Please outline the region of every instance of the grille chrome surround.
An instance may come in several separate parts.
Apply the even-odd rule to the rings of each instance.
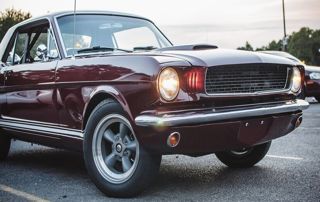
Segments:
[[[292,67],[286,65],[268,64],[242,64],[238,65],[231,65],[208,67],[205,76],[205,91],[207,95],[226,96],[250,95],[261,94],[269,94],[290,91],[291,87]]]

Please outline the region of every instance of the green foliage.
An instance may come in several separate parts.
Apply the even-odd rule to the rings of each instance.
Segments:
[[[293,32],[288,38],[287,52],[298,58],[303,61],[307,64],[314,65],[320,65],[320,30],[313,30],[307,27],[303,27],[297,32]],[[259,48],[256,48],[256,51],[272,50],[277,51],[282,51],[282,40],[272,40],[267,46],[263,46]],[[237,49],[244,50],[254,50],[248,41],[244,47],[240,47]]]
[[[31,14],[28,12],[24,12],[20,10],[16,10],[13,8],[8,9],[4,10],[6,11],[0,12],[0,41],[2,40],[5,34],[8,30],[8,29],[14,25],[31,17]]]
[[[236,49],[241,50],[253,51],[254,50],[250,43],[247,41],[246,42],[246,43],[244,47],[239,47]]]
[[[313,30],[309,28],[303,27],[305,28],[301,28],[299,32],[293,32],[291,36],[289,38],[288,48],[288,52],[297,57],[303,61],[307,64],[309,64],[320,65],[319,57],[320,55],[319,51],[320,47],[320,30]]]

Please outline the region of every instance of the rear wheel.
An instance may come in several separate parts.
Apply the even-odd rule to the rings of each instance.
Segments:
[[[320,96],[315,96],[315,98],[320,104]]]
[[[246,168],[254,166],[257,163],[264,158],[264,157],[267,153],[270,147],[271,143],[271,141],[266,143],[248,148],[244,148],[239,150],[225,151],[221,152],[217,152],[216,155],[219,160],[226,165],[230,167],[237,168]]]
[[[99,104],[94,110],[88,121],[84,141],[84,155],[86,166],[90,176],[97,187],[108,196],[119,197],[132,197],[143,191],[152,181],[156,176],[160,166],[161,159],[161,155],[154,155],[149,153],[143,149],[138,140],[125,113],[119,104],[112,100],[106,100]]]
[[[0,135],[0,161],[4,161],[7,157],[9,152],[11,143],[11,139],[7,136],[3,135]]]

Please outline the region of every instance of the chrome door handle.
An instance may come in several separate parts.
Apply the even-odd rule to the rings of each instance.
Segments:
[[[8,80],[8,76],[9,77],[13,74],[13,70],[5,70],[4,72],[4,76],[5,80]]]
[[[5,70],[4,73],[5,75],[10,76],[13,74],[13,70]]]

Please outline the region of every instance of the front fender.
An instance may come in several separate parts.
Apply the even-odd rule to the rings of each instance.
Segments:
[[[133,117],[129,108],[129,106],[124,97],[117,89],[112,86],[108,85],[104,85],[93,88],[87,87],[83,87],[82,92],[85,104],[83,113],[83,117],[87,117],[85,119],[87,119],[94,108],[98,103],[107,98],[110,98],[116,100],[122,107],[126,113],[127,113],[131,120],[133,120]],[[86,120],[85,120],[83,124],[83,128],[85,128],[86,122]]]

